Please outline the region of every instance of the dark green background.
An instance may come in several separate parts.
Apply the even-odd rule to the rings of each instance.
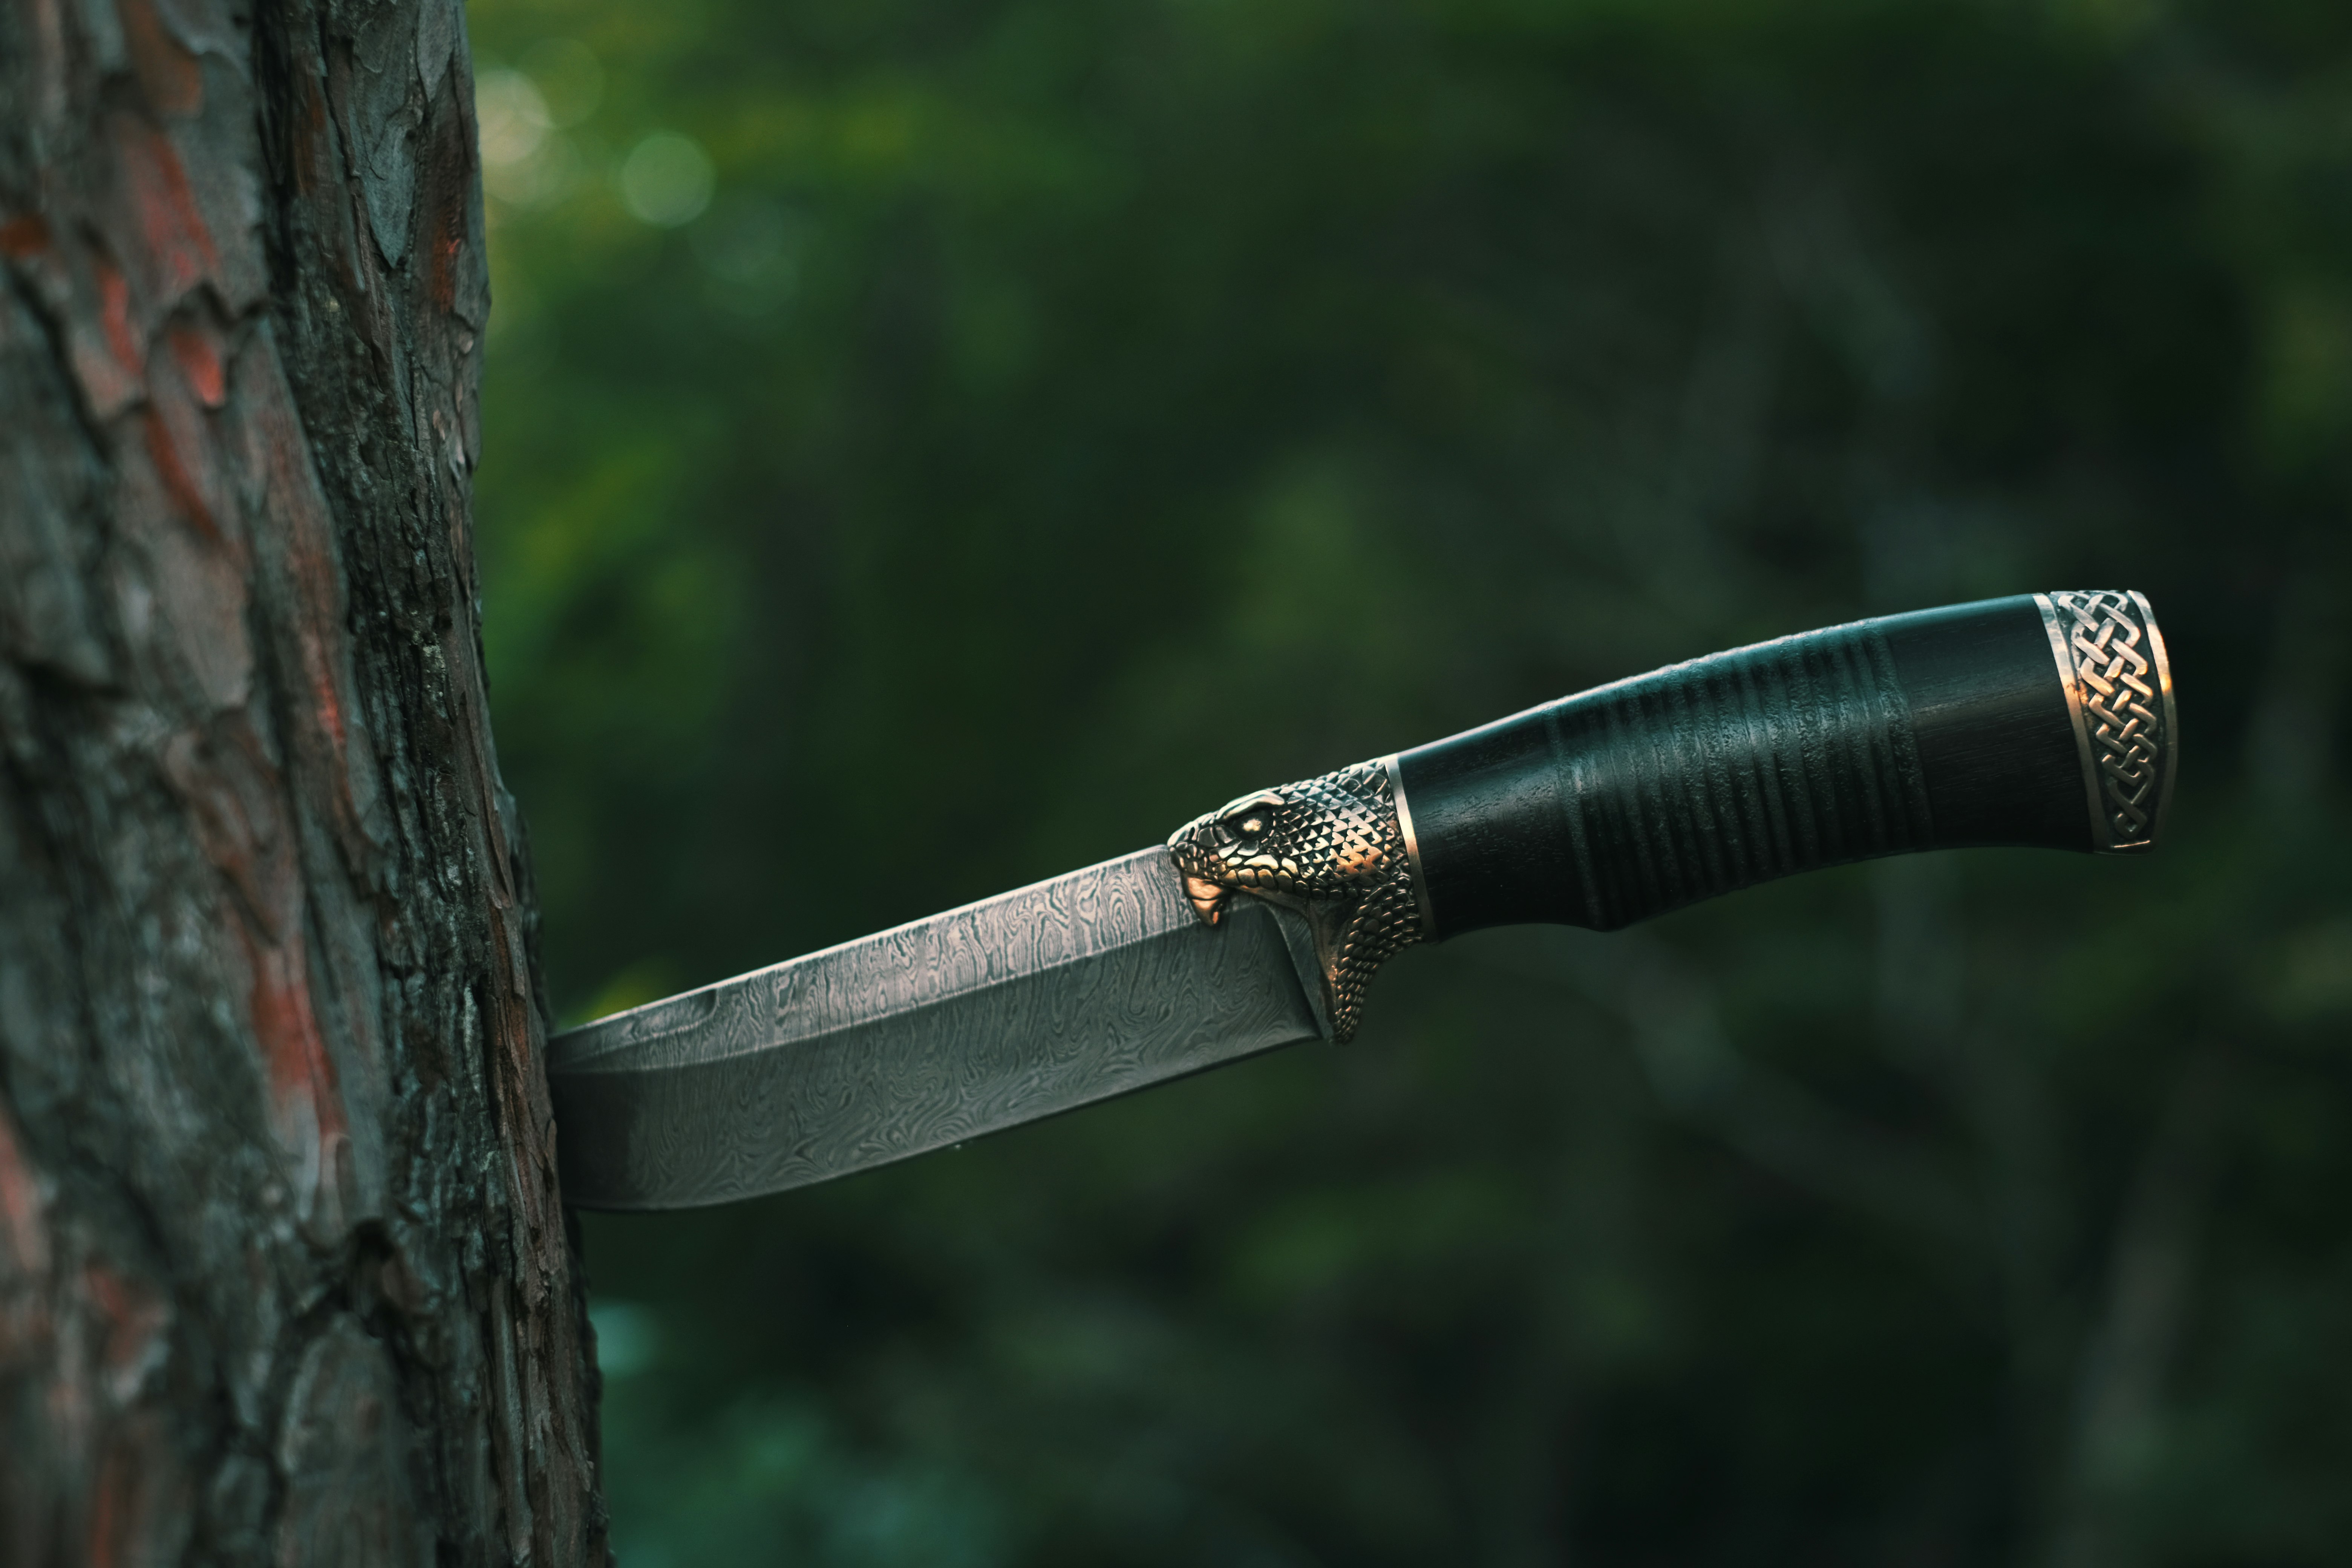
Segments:
[[[607,1482],[627,1564],[2315,1563],[2352,1561],[2352,857],[2342,764],[2352,419],[2352,10],[2338,5],[1635,0],[476,0],[470,15],[490,130],[494,293],[479,499],[484,610],[504,764],[531,826],[554,1004],[571,1019],[757,965],[1135,847],[1240,790],[1325,770],[1675,658],[1869,613],[2052,586],[2141,587],[2170,635],[2187,755],[2165,853],[2139,862],[1990,851],[1853,868],[1739,895],[1619,936],[1496,932],[1396,960],[1352,1048],[1308,1048],[838,1185],[694,1215],[587,1222],[605,1364]],[[629,216],[627,159],[658,131],[708,150],[716,198],[678,227]]]

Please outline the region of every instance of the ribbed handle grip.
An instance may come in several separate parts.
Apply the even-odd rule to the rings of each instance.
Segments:
[[[1859,622],[1712,656],[1570,697],[1398,756],[1393,767],[1432,935],[1538,921],[1611,930],[1717,894],[1824,866],[1933,847],[2009,845],[2095,851],[2147,847],[2169,786],[2174,724],[2160,634],[2139,595],[2105,592],[2020,596]]]

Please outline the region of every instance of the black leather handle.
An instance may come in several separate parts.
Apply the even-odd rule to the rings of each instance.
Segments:
[[[1399,755],[1393,765],[1431,933],[1439,937],[1494,925],[1542,921],[1609,930],[1727,891],[1823,866],[1935,847],[2010,845],[2083,851],[2147,847],[2168,788],[2174,731],[2160,635],[2137,594],[2023,595],[1860,622],[1718,654],[1588,691]]]

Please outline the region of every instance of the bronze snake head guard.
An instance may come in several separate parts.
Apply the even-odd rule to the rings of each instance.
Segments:
[[[1249,893],[1303,914],[1314,933],[1334,1039],[1345,1043],[1354,1033],[1365,988],[1378,964],[1424,932],[1407,831],[1401,826],[1391,768],[1382,760],[1363,763],[1316,778],[1244,795],[1178,829],[1167,843],[1188,897],[1202,921],[1214,926],[1233,894]]]

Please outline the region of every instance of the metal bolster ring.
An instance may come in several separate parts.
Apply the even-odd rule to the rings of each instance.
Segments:
[[[1423,940],[1435,940],[1436,925],[1426,877],[1398,753],[1391,753],[1380,759],[1391,783],[1392,799],[1405,848]]]
[[[2135,853],[2152,847],[2170,800],[2178,758],[2177,719],[2167,650],[2151,608],[2144,595],[2134,590],[2056,591],[2034,595],[2066,699],[2084,784],[2094,852]]]

